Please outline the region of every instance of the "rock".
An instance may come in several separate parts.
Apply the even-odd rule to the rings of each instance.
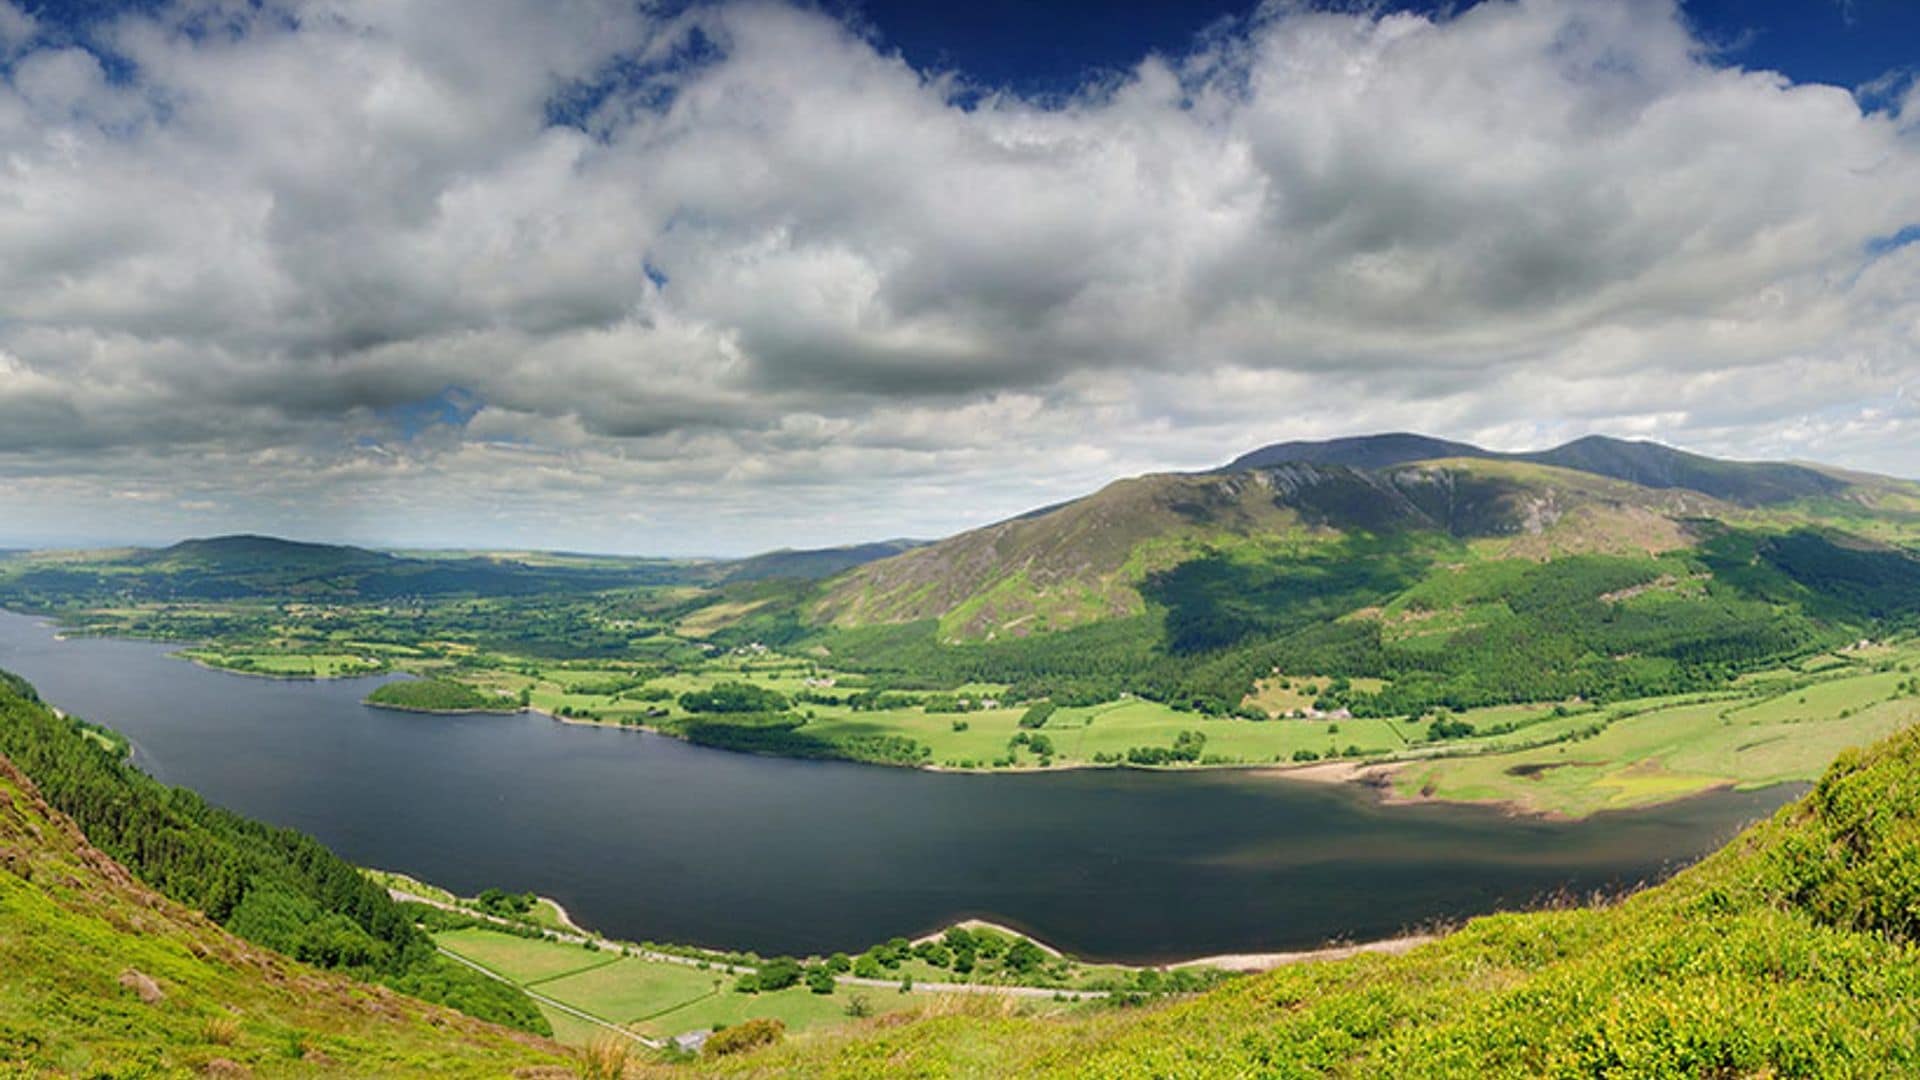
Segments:
[[[154,979],[134,969],[129,968],[120,975],[118,981],[119,985],[134,992],[142,1002],[151,1005],[163,1001],[166,995]]]
[[[212,1058],[201,1068],[204,1075],[212,1077],[244,1077],[252,1075],[251,1070],[243,1064],[224,1058]]]

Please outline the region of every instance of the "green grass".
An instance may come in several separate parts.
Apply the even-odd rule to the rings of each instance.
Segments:
[[[840,988],[830,995],[814,994],[803,986],[770,993],[747,994],[733,990],[735,976],[718,969],[632,956],[541,939],[528,939],[478,927],[435,934],[436,943],[550,998],[644,1035],[661,1037],[758,1018],[780,1019],[793,1032],[846,1023],[848,1004],[855,993],[865,996],[877,1013],[926,1005],[929,995],[879,988]],[[576,1019],[568,1023],[555,1022],[556,1039],[580,1043],[600,1034],[600,1029]],[[545,1008],[550,1019],[565,1013]]]
[[[643,1033],[665,1035],[723,1025],[732,1026],[753,1018],[779,1019],[793,1032],[832,1028],[849,1023],[847,1008],[855,993],[865,998],[876,1014],[924,1008],[934,995],[880,988],[838,989],[831,995],[817,995],[802,986],[772,993],[742,994],[723,987],[718,993],[656,1016],[636,1026]]]
[[[1516,752],[1422,762],[1400,768],[1393,779],[1400,796],[1510,804],[1524,810],[1573,816],[1649,805],[1723,786],[1753,788],[1789,781],[1812,781],[1843,748],[1873,741],[1920,721],[1920,697],[1895,693],[1911,676],[1897,670],[1873,673],[1842,666],[1839,675],[1815,684],[1748,699],[1727,699],[1653,709],[1613,722],[1594,736]],[[1626,706],[1576,719],[1578,727]]]
[[[1920,649],[1910,645],[1813,656],[1783,667],[1752,672],[1721,690],[1615,702],[1602,708],[1576,701],[1488,706],[1454,714],[1477,731],[1465,739],[1429,743],[1427,722],[1377,718],[1251,721],[1241,718],[1208,718],[1139,697],[1057,710],[1040,732],[1053,746],[1050,759],[1011,745],[1025,706],[958,713],[928,712],[918,706],[857,712],[844,705],[797,703],[795,711],[813,716],[800,732],[823,741],[902,735],[928,748],[927,764],[944,768],[1061,768],[1117,761],[1135,747],[1169,747],[1184,730],[1205,734],[1202,762],[1171,767],[1294,765],[1302,760],[1407,761],[1394,780],[1401,797],[1510,804],[1525,810],[1572,816],[1670,801],[1723,785],[1746,787],[1811,778],[1841,747],[1879,737],[1913,720],[1910,708],[1883,702],[1906,677],[1898,668],[1920,666]],[[634,691],[594,692],[638,682],[630,665],[557,662],[463,673],[488,700],[513,700],[524,688],[536,708],[614,723],[669,727],[688,715],[677,703],[678,694],[742,680],[791,696],[804,692],[809,677],[834,676],[838,694],[867,685],[865,677],[826,670],[813,660],[770,652],[749,657],[722,654],[694,667],[644,679],[644,687],[670,696],[642,701]],[[1322,688],[1329,678],[1296,676],[1289,689],[1270,682],[1265,703],[1299,705],[1303,683]],[[977,682],[950,691],[956,696],[983,697],[1006,693],[1005,685]],[[1375,680],[1354,680],[1363,691],[1378,689]]]
[[[606,963],[611,958],[605,952],[478,928],[470,928],[435,934],[436,943],[497,973],[524,984],[539,982]]]
[[[235,938],[134,882],[87,845],[68,821],[48,808],[4,759],[0,759],[0,1076],[198,1077],[215,1058],[238,1063],[263,1076],[310,1075],[321,1067],[300,1059],[308,1050],[331,1060],[330,1073],[356,1076],[497,1077],[527,1066],[565,1063],[559,1047],[334,974],[326,974]],[[154,979],[165,998],[149,1004],[120,982],[129,971]]]
[[[186,649],[178,655],[209,667],[240,673],[282,678],[311,679],[330,679],[374,674],[387,669],[384,660],[371,649],[363,653],[311,653],[210,649]]]

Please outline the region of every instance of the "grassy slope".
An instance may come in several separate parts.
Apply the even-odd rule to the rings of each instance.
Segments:
[[[1060,628],[1143,611],[1138,585],[1145,573],[1191,556],[1190,546],[1214,537],[1262,533],[1281,535],[1297,531],[1298,515],[1274,502],[1270,489],[1247,476],[1217,477],[1147,476],[1117,482],[1090,496],[1051,510],[995,524],[851,570],[832,581],[812,614],[823,621],[849,626],[941,617],[943,637],[966,638]]]
[[[1729,515],[1735,508],[1704,495],[1679,489],[1654,489],[1548,465],[1449,458],[1367,473],[1342,467],[1291,464],[1256,472],[1204,475],[1152,475],[1118,482],[1082,500],[982,528],[855,569],[831,581],[811,615],[842,627],[939,618],[942,638],[958,640],[1069,627],[1144,611],[1141,586],[1152,573],[1250,541],[1293,549],[1354,531],[1382,534],[1411,530],[1489,539],[1488,554],[1533,559],[1580,552],[1656,552],[1685,547],[1693,541],[1679,519]]]
[[[1811,780],[1845,747],[1865,744],[1920,722],[1920,697],[1910,691],[1909,675],[1897,670],[1843,675],[1810,685],[1786,687],[1766,696],[1682,704],[1640,712],[1624,704],[1620,710],[1634,713],[1587,739],[1500,754],[1452,758],[1406,765],[1395,772],[1394,787],[1400,796],[1509,804],[1525,810],[1579,816],[1599,811],[1642,807],[1724,786],[1754,788],[1782,782]]]
[[[875,1023],[855,1032],[796,1038],[780,1048],[710,1066],[735,1075],[827,1077],[1160,1076],[1534,1077],[1539,1076],[1894,1076],[1920,1073],[1920,1068],[1920,746],[1920,730],[1908,730],[1866,750],[1844,754],[1811,794],[1675,879],[1614,906],[1492,916],[1408,954],[1281,969],[1174,1006],[1067,1021],[1022,1017],[996,1003],[958,1003],[911,1022]]]
[[[845,1021],[846,991],[817,996],[803,986],[768,994],[742,994],[731,989],[735,977],[718,970],[581,949],[572,945],[519,937],[485,929],[472,928],[436,934],[437,943],[522,985],[601,1019],[658,1038],[762,1016],[780,1019],[791,1030]],[[562,1042],[585,1041],[599,1034],[591,1025],[568,1026],[565,1013],[547,1011]],[[896,995],[867,993],[885,1005]],[[921,998],[902,998],[901,1005],[918,1003]]]
[[[0,757],[0,1074],[118,1076],[197,1075],[217,1058],[245,1065],[259,1075],[501,1076],[525,1067],[553,1066],[552,1076],[570,1076],[558,1047],[378,988],[315,970],[244,942],[134,881],[125,870],[92,847],[67,818],[48,807],[25,777]],[[150,1005],[119,982],[129,970],[151,977],[166,996]]]

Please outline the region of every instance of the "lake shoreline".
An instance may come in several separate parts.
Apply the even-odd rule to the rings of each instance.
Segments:
[[[452,709],[444,709],[386,703],[363,698],[360,703],[368,707],[385,711],[425,715],[452,716],[473,716],[477,715],[498,716],[511,716],[538,711],[519,707],[499,709],[476,707]]]
[[[1174,775],[1202,773],[1226,774],[1239,773],[1295,783],[1363,789],[1376,805],[1392,807],[1439,806],[1471,806],[1494,810],[1509,818],[1573,822],[1592,816],[1533,808],[1512,800],[1479,800],[1405,795],[1392,788],[1390,775],[1431,755],[1392,759],[1337,760],[1295,764],[1275,763],[1239,763],[1164,765],[1076,762],[1050,766],[1018,765],[1003,768],[965,767],[936,764],[898,764],[843,758],[811,758],[710,746],[653,725],[564,716],[530,705],[516,712],[542,716],[559,723],[646,733],[713,750],[789,761],[824,761],[886,769],[964,776],[1033,776],[1091,771],[1122,771]],[[1737,787],[1729,783],[1677,794],[1674,798],[1631,809],[1647,809]],[[509,715],[496,710],[465,710],[471,713]]]

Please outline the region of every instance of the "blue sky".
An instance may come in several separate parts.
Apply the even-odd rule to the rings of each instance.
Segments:
[[[1807,459],[1895,474],[1920,473],[1920,91],[1920,5],[1883,0],[1526,0],[1475,5],[970,3],[755,0],[637,5],[627,0],[155,0],[134,4],[0,1],[0,546],[174,538],[242,530],[361,542],[719,554],[958,531],[1147,471],[1209,467],[1269,441],[1409,429],[1515,450],[1603,432],[1733,457]]]
[[[1222,21],[1246,16],[1257,4],[1216,0],[1136,0],[1127,4],[1090,0],[973,0],[967,3],[928,3],[921,0],[856,0],[847,6],[875,26],[882,39],[920,67],[954,68],[988,84],[1027,93],[1055,93],[1074,90],[1089,73],[1125,71],[1148,51],[1183,52],[1195,35]],[[1854,87],[1920,65],[1920,4],[1907,0],[1688,0],[1683,7],[1705,40],[1719,45],[1726,62],[1780,71],[1795,79]],[[1371,6],[1377,10],[1433,14],[1468,6],[1459,3],[1385,2]]]
[[[1244,0],[972,0],[966,4],[921,0],[823,0],[822,9],[868,25],[887,47],[897,49],[918,68],[958,70],[986,85],[1028,94],[1069,94],[1093,75],[1125,72],[1149,52],[1178,53],[1189,49],[1195,36],[1225,21],[1246,17],[1259,6]],[[1718,46],[1725,62],[1783,72],[1794,79],[1855,87],[1920,66],[1920,5],[1907,0],[1684,0],[1682,7],[1704,41]],[[48,22],[76,26],[124,12],[167,7],[166,0],[37,0],[22,5]],[[1440,15],[1472,5],[1456,1],[1383,0],[1323,6]]]

